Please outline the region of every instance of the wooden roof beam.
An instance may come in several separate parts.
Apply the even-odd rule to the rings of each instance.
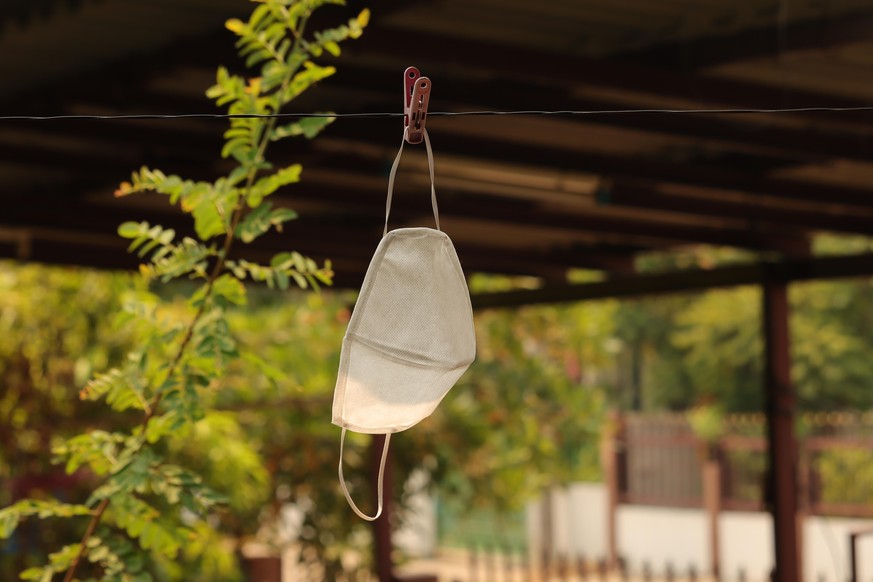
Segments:
[[[538,166],[551,170],[584,172],[611,178],[640,179],[746,192],[752,194],[807,201],[873,207],[873,190],[842,186],[834,186],[806,181],[770,178],[745,171],[741,168],[699,163],[683,163],[663,159],[622,156],[589,151],[576,151],[556,146],[524,144],[520,138],[517,143],[488,136],[487,131],[456,133],[450,119],[435,117],[428,121],[431,131],[436,147],[441,151],[471,158],[486,159],[492,162]],[[378,130],[356,120],[331,129],[330,136],[370,143],[388,133],[382,128]]]
[[[350,46],[349,53],[362,56],[395,54],[398,46],[404,47],[404,55],[432,77],[438,77],[440,71],[466,71],[495,75],[533,84],[543,82],[549,85],[582,88],[587,87],[605,87],[638,95],[649,94],[658,99],[667,97],[679,100],[722,107],[756,108],[832,106],[842,107],[867,106],[866,102],[825,93],[767,86],[749,82],[675,73],[671,71],[636,65],[489,43],[484,41],[431,33],[420,30],[383,28],[369,31],[356,45]],[[852,121],[873,128],[873,112],[852,114]],[[794,118],[821,123],[821,114],[792,114]],[[537,103],[529,108],[540,108]]]
[[[0,229],[11,229],[21,235],[13,239],[3,238],[4,255],[53,262],[55,254],[46,252],[40,245],[51,243],[64,243],[58,246],[87,246],[94,253],[97,246],[106,248],[98,254],[113,253],[124,254],[125,243],[115,233],[118,223],[134,218],[164,225],[182,234],[193,232],[191,219],[168,205],[164,208],[133,208],[123,205],[75,203],[69,196],[57,195],[49,202],[53,211],[49,213],[22,202],[24,197],[0,196],[7,210],[0,217]],[[633,272],[633,250],[605,245],[571,247],[536,251],[517,248],[510,253],[484,244],[462,241],[455,244],[465,264],[475,270],[539,276],[552,280],[564,280],[567,268],[585,268],[629,274]],[[244,256],[258,255],[263,256],[292,248],[319,258],[354,259],[366,265],[381,235],[378,220],[362,221],[359,215],[352,222],[337,216],[325,224],[316,216],[302,219],[290,226],[285,233],[270,233],[251,246],[240,246],[236,252]],[[83,263],[106,267],[115,266],[113,260],[102,258],[94,264],[87,253],[79,258]],[[137,261],[118,260],[119,269],[135,266]],[[398,211],[398,218],[403,219],[414,215]],[[31,249],[23,257],[21,248]]]
[[[777,58],[787,53],[800,50],[825,50],[856,42],[868,42],[873,28],[873,11],[868,8],[854,11],[840,16],[821,15],[815,18],[787,23],[777,23],[774,18],[773,24],[723,35],[716,35],[660,44],[642,49],[615,55],[611,60],[680,71],[700,69],[746,60],[765,58]]]
[[[873,135],[873,127],[855,131],[825,127],[820,124],[800,128],[749,120],[748,116],[732,115],[706,115],[628,114],[563,117],[567,132],[584,132],[593,125],[615,127],[711,142],[722,142],[725,149],[735,147],[776,157],[783,157],[795,163],[826,160],[836,157],[867,162],[873,158],[873,140],[863,138]],[[433,100],[440,110],[458,110],[462,108],[512,110],[526,109],[597,111],[621,109],[621,105],[611,101],[581,95],[567,86],[535,86],[525,83],[496,80],[463,79],[456,82],[442,84]],[[392,91],[396,75],[387,71],[377,70],[352,63],[339,63],[337,73],[330,81],[329,87],[331,91],[361,87],[384,88],[385,94],[368,102],[368,110],[389,112],[396,100]]]
[[[713,197],[707,197],[706,190],[701,190],[695,195],[681,195],[659,187],[655,184],[641,184],[619,180],[604,187],[600,200],[606,206],[638,208],[684,213],[707,217],[738,218],[761,224],[793,226],[798,228],[867,235],[873,234],[873,209],[864,215],[843,207],[842,212],[835,213],[824,207],[820,209],[807,207],[802,208],[760,204],[757,200],[734,201]]]
[[[801,281],[836,278],[873,277],[873,254],[830,257],[818,257],[774,263],[764,263],[716,268],[709,270],[695,270],[630,277],[595,283],[542,287],[538,289],[472,295],[472,302],[475,310],[515,307],[523,305],[573,302],[624,297],[635,297],[658,294],[697,291],[713,288],[760,284],[768,277],[784,281]]]

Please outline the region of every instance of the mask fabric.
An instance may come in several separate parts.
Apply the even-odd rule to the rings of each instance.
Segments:
[[[391,434],[408,429],[430,415],[475,358],[475,338],[470,298],[465,278],[452,242],[439,228],[439,218],[434,185],[433,157],[429,137],[424,131],[431,182],[431,196],[436,228],[404,228],[387,231],[395,177],[403,149],[403,142],[391,168],[387,197],[385,230],[368,269],[342,344],[341,357],[332,410],[332,423],[342,427],[338,473],[343,491],[352,509],[363,519],[373,521],[381,514],[383,503],[383,475]],[[343,476],[342,453],[347,430],[363,433],[386,435],[377,484],[378,507],[372,518],[360,511],[351,498]]]

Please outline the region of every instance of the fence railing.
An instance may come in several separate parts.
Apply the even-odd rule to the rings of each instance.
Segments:
[[[618,497],[620,503],[677,507],[703,507],[705,495],[703,483],[704,464],[716,463],[719,476],[719,507],[729,510],[762,511],[765,507],[765,483],[767,466],[764,415],[738,415],[725,417],[723,436],[711,442],[700,440],[683,414],[633,414],[617,417],[613,447],[617,475]],[[798,486],[801,508],[808,514],[862,517],[873,517],[873,414],[841,413],[802,416],[798,428],[797,448]]]

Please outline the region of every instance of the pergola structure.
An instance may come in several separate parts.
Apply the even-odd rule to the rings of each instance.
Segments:
[[[432,117],[427,121],[437,158],[437,185],[443,226],[453,239],[466,271],[530,275],[543,281],[540,289],[474,297],[476,308],[640,295],[753,283],[763,287],[770,458],[768,497],[774,518],[777,581],[799,581],[795,461],[781,452],[792,450],[795,398],[790,379],[787,286],[794,280],[873,275],[873,256],[814,257],[810,241],[819,232],[873,235],[873,111],[733,114],[609,114],[556,117]],[[296,111],[401,112],[401,71],[413,64],[433,80],[430,111],[497,110],[754,109],[867,106],[873,104],[873,10],[865,0],[775,0],[686,2],[485,0],[387,1],[370,3],[374,17],[363,38],[346,45],[335,76],[299,100]],[[221,25],[227,17],[244,15],[250,6],[241,0],[8,0],[0,16],[0,115],[163,113],[214,112],[204,94],[219,63],[239,67],[231,36]],[[225,166],[218,158],[224,122],[191,119],[154,121],[0,121],[0,257],[125,269],[135,264],[114,232],[118,223],[135,217],[184,231],[190,229],[179,212],[152,196],[115,200],[111,191],[135,169],[145,164],[192,178],[213,179]],[[276,194],[274,203],[294,207],[302,217],[287,233],[265,237],[245,252],[255,261],[287,248],[334,261],[338,286],[358,286],[381,233],[387,171],[402,134],[399,119],[342,119],[313,142],[277,146],[274,160],[304,163],[303,183]],[[635,271],[635,259],[645,252],[679,249],[700,243],[754,251],[755,264],[642,276]],[[415,152],[404,160],[392,217],[393,226],[429,224],[424,155]],[[569,285],[566,274],[572,267],[603,271],[600,283]],[[351,0],[349,10],[330,9],[342,21],[367,3]]]

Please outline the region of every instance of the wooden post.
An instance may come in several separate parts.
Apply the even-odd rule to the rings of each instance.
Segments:
[[[711,562],[710,569],[712,578],[717,581],[720,579],[720,552],[719,515],[721,510],[722,492],[722,461],[720,448],[715,444],[707,444],[707,454],[703,464],[702,473],[704,506],[708,517]]]
[[[801,556],[799,552],[797,517],[798,504],[796,458],[797,447],[794,432],[794,417],[796,406],[796,398],[790,376],[789,308],[787,294],[787,283],[768,276],[763,283],[763,321],[765,345],[765,409],[767,420],[768,446],[768,467],[767,498],[773,518],[775,558],[773,582],[801,582]]]
[[[391,453],[389,449],[383,479],[383,489],[384,493],[383,510],[381,516],[373,522],[374,552],[376,574],[379,582],[393,582],[392,546],[390,518],[392,505],[393,481],[393,465],[391,461]],[[371,446],[372,483],[374,492],[377,490],[377,482],[379,469],[385,438],[385,434],[374,434]]]
[[[620,494],[619,467],[619,450],[621,446],[620,441],[623,431],[623,420],[619,411],[612,411],[607,418],[610,426],[613,430],[607,432],[601,443],[601,460],[607,492],[607,517],[606,530],[607,538],[607,563],[610,569],[616,568],[618,564],[617,535],[617,512]]]
[[[850,573],[849,582],[860,582],[859,572],[858,574],[859,566],[858,541],[860,537],[868,535],[873,535],[873,529],[866,530],[861,530],[850,532],[849,539],[850,561]]]
[[[552,560],[554,549],[554,524],[553,520],[554,508],[554,501],[553,488],[551,485],[547,487],[542,496],[541,511],[541,538],[540,559],[540,569],[544,580],[548,580],[551,574]]]
[[[850,562],[850,573],[849,582],[859,582],[858,567],[857,542],[858,534],[852,531],[849,538]]]
[[[258,557],[254,557],[242,558],[246,575],[247,582],[281,582],[282,578],[282,561],[281,557],[275,556],[262,556]]]

